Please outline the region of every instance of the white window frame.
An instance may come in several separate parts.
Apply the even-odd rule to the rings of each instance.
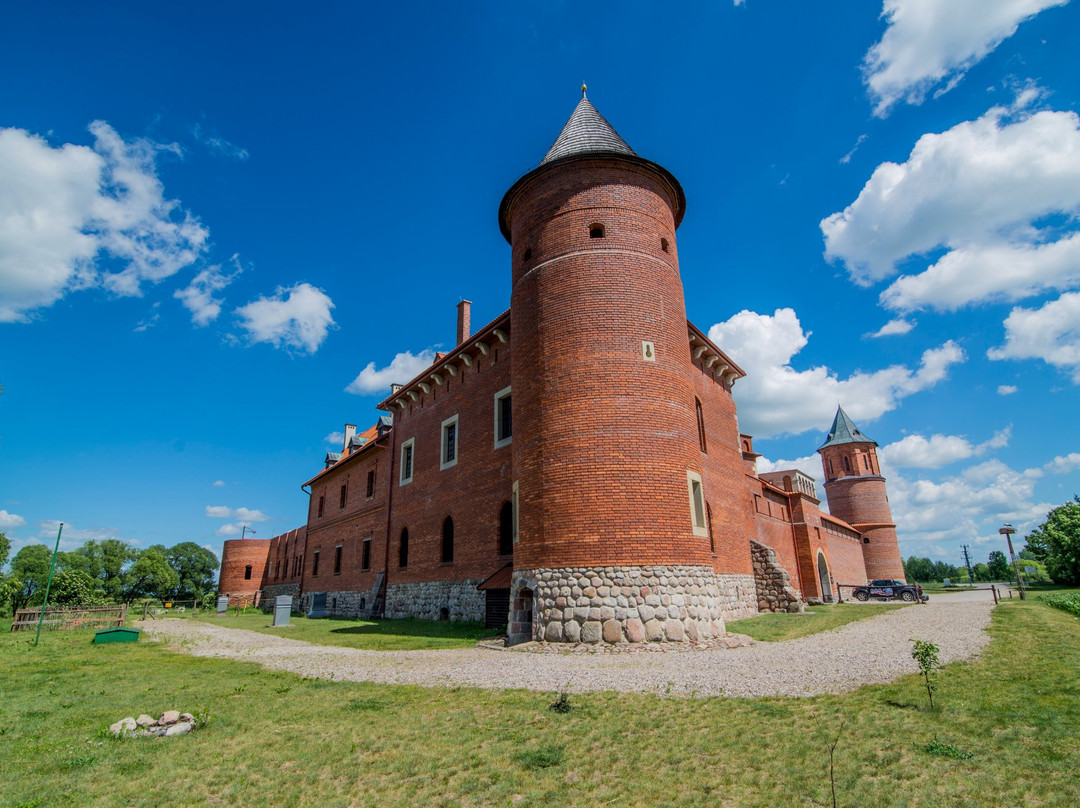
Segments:
[[[502,399],[512,396],[512,389],[510,385],[494,394],[493,434],[494,440],[494,449],[499,449],[512,443],[512,434],[502,439],[499,438],[501,423],[500,417],[501,409],[500,403]],[[512,419],[511,421],[511,430],[512,428]]]
[[[402,443],[400,450],[399,463],[399,486],[403,486],[412,482],[414,477],[416,461],[415,444],[415,438],[410,438]],[[406,464],[405,459],[407,451],[411,452],[411,459],[409,465],[409,476],[405,477]]]
[[[442,421],[441,428],[440,461],[440,470],[445,470],[453,467],[457,465],[460,452],[460,431],[458,425],[459,416],[456,414]],[[453,426],[455,435],[454,444],[454,457],[448,460],[446,456],[447,450],[447,434],[449,426]]]
[[[708,530],[702,476],[698,473],[687,469],[687,481],[692,530],[694,536],[703,537],[708,537]]]

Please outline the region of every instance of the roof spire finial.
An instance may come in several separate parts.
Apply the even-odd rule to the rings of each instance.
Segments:
[[[582,97],[583,99],[587,98],[586,93],[587,89],[587,85],[583,80],[581,87]]]

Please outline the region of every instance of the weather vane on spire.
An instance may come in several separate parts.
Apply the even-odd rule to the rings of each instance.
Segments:
[[[581,86],[581,90],[583,99],[587,98],[586,94],[587,86],[584,80]]]

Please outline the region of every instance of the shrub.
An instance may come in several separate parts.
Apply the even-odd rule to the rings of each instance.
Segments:
[[[1080,593],[1069,593],[1065,594],[1045,595],[1039,597],[1040,600],[1055,608],[1060,609],[1080,617]]]

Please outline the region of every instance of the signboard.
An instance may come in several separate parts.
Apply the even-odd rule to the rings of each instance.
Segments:
[[[1035,567],[1029,566],[1025,566],[1024,571],[1028,574],[1033,574],[1037,573],[1037,568]]]

